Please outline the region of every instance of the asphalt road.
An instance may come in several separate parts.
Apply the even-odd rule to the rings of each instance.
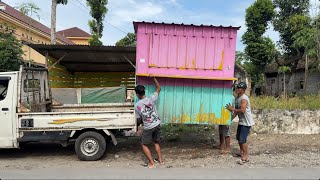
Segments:
[[[209,169],[204,168],[200,169],[186,169],[188,168],[180,169],[171,168],[155,169],[147,169],[141,168],[137,169],[123,169],[119,168],[115,169],[90,169],[92,168],[80,169],[75,168],[71,169],[43,169],[21,170],[0,170],[0,176],[1,180],[6,179],[316,179],[320,179],[320,168],[244,168],[236,168],[232,169],[226,168],[221,168]]]

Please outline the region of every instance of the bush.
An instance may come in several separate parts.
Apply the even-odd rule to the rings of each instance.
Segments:
[[[309,110],[315,110],[320,109],[320,95],[309,95],[305,96],[288,98],[287,100],[282,99],[278,99],[274,97],[269,96],[263,97],[252,97],[250,98],[252,109],[283,109],[292,110],[296,109]]]

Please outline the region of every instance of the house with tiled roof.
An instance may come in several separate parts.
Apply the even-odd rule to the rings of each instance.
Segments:
[[[89,40],[91,36],[90,34],[77,27],[73,27],[73,28],[66,29],[58,32],[57,33],[67,38],[72,41],[72,42],[76,44],[87,45],[89,44]]]
[[[50,44],[51,42],[50,38],[51,34],[50,28],[41,23],[34,19],[21,13],[21,12],[6,4],[0,0],[0,23],[5,23],[9,25],[14,26],[16,30],[15,34],[18,39],[24,42],[23,50],[24,52],[24,57],[23,57],[26,61],[30,60],[36,63],[45,64],[45,57],[34,50],[27,45],[31,43],[36,44]],[[57,44],[64,45],[72,45],[76,44],[72,38],[63,36],[61,33],[56,33],[56,40]],[[81,32],[81,34],[75,34],[78,35],[85,35],[85,38],[88,38],[88,33],[85,32],[78,28],[76,28],[77,32]]]

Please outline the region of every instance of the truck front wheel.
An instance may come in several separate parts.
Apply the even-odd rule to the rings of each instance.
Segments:
[[[79,159],[83,161],[94,161],[99,159],[102,157],[106,150],[106,142],[104,137],[100,134],[96,132],[90,131],[89,131],[80,135],[77,139],[75,145],[75,151]]]

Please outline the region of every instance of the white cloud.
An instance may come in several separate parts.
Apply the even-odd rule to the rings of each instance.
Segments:
[[[158,15],[162,13],[164,8],[161,4],[157,4],[153,2],[147,1],[148,2],[143,2],[140,0],[139,2],[132,0],[119,0],[115,1],[111,1],[110,4],[108,16],[108,21],[109,19],[110,23],[116,26],[122,26],[133,21],[137,21],[147,19]],[[115,2],[117,3],[112,3]]]

